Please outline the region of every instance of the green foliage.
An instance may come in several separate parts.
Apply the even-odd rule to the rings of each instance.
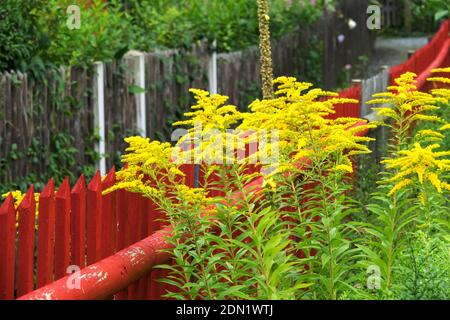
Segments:
[[[74,2],[67,0],[51,0],[47,2],[45,13],[40,16],[41,29],[47,34],[49,41],[49,47],[45,50],[41,51],[42,59],[56,65],[75,66],[89,67],[94,61],[107,61],[120,57],[129,50],[132,39],[132,30],[126,17],[117,1],[112,1],[108,3],[99,0],[95,0],[89,8],[80,7],[80,29],[68,29],[67,22],[69,17],[66,13],[66,8]]]
[[[19,151],[17,144],[12,144],[9,152],[5,158],[0,158],[0,179],[7,182],[0,184],[0,192],[1,194],[14,190],[18,190],[25,191],[33,184],[37,190],[42,190],[46,182],[53,178],[57,184],[61,183],[66,177],[70,178],[73,184],[78,177],[76,173],[83,173],[88,179],[95,174],[95,164],[82,166],[76,163],[75,157],[79,150],[73,147],[73,137],[66,133],[59,133],[51,136],[50,145],[45,145],[37,138],[33,138],[29,147],[24,151]],[[30,169],[30,173],[23,177],[13,177],[10,179],[3,175],[12,167],[13,163],[24,159],[28,161]],[[93,149],[89,149],[87,156],[93,158],[92,164],[99,155]],[[46,167],[44,171],[33,170],[41,165],[41,163],[45,163]],[[50,157],[46,157],[49,153]]]
[[[171,203],[164,207],[175,227],[174,236],[166,239],[175,246],[174,255],[174,266],[164,265],[160,267],[172,271],[170,277],[161,281],[178,287],[181,291],[171,293],[167,296],[179,299],[294,299],[303,295],[302,289],[310,285],[304,281],[298,259],[294,256],[294,248],[291,244],[289,228],[283,217],[283,212],[267,207],[260,208],[254,205],[255,197],[253,190],[243,188],[255,175],[246,175],[237,164],[225,167],[216,167],[215,180],[210,186],[212,190],[223,190],[221,186],[225,183],[227,191],[222,195],[214,197],[214,201],[218,203],[213,220],[199,208],[188,204],[179,206],[175,209]],[[232,193],[241,192],[244,197],[234,200]],[[186,234],[192,235],[186,238]]]
[[[450,292],[450,258],[449,251],[450,241],[449,237],[432,237],[420,231],[407,236],[405,245],[401,253],[398,266],[394,272],[396,280],[393,287],[393,297],[396,299],[409,300],[448,300]]]
[[[410,230],[410,226],[414,220],[418,206],[412,205],[405,192],[400,193],[393,198],[387,196],[388,187],[382,185],[379,192],[373,194],[372,203],[367,206],[369,211],[375,216],[375,222],[361,223],[367,235],[365,243],[360,245],[364,257],[361,263],[364,268],[374,265],[379,267],[381,272],[381,287],[383,294],[389,295],[391,289],[394,266],[403,243],[406,232]]]
[[[435,26],[444,19],[448,18],[450,5],[447,0],[412,0],[413,6],[412,8],[413,18],[415,28],[419,30],[425,26]]]
[[[258,26],[256,1],[248,0],[225,1],[221,0],[156,0],[142,1],[134,0],[126,1],[113,0],[108,2],[96,0],[89,6],[80,4],[81,22],[80,29],[69,29],[67,23],[69,16],[65,9],[74,2],[69,0],[21,0],[17,1],[5,0],[0,9],[0,70],[11,69],[38,73],[50,65],[81,66],[89,66],[95,61],[106,61],[119,58],[130,49],[153,51],[158,48],[188,48],[200,40],[208,40],[210,44],[217,39],[219,52],[238,50],[258,44]],[[322,6],[313,6],[298,0],[289,5],[283,0],[271,0],[272,34],[275,38],[295,30],[301,24],[307,24],[319,18]]]
[[[37,63],[37,53],[39,49],[47,46],[45,36],[39,28],[38,22],[42,13],[39,9],[47,2],[43,0],[2,0],[0,7],[0,70],[22,70],[25,66]]]
[[[221,0],[212,0],[208,1],[200,0],[153,0],[144,2],[136,0],[128,1],[127,11],[132,23],[136,28],[136,38],[134,42],[137,49],[149,51],[156,47],[176,48],[181,47],[188,47],[196,41],[206,39],[211,43],[217,39],[218,52],[225,52],[239,50],[258,44],[258,30],[257,7],[256,1],[246,0],[225,1]],[[299,1],[294,1],[289,7],[284,0],[271,0],[271,17],[272,34],[275,38],[294,30],[299,24],[311,22],[318,18],[321,12],[321,6],[312,6],[308,3],[303,4]]]

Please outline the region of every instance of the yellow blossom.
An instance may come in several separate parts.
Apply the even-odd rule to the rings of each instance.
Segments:
[[[388,194],[390,196],[394,195],[397,192],[409,185],[412,184],[412,180],[408,179],[405,179],[399,182],[392,188]]]
[[[442,192],[443,187],[446,182],[442,181],[440,177],[444,177],[450,170],[450,159],[440,159],[449,155],[450,155],[450,151],[436,152],[434,150],[440,147],[437,143],[423,148],[419,143],[415,143],[413,147],[409,150],[405,150],[399,151],[396,158],[385,160],[383,161],[388,169],[397,169],[399,172],[387,181],[397,182],[397,185],[391,190],[390,194],[392,194],[404,187],[412,183],[412,179],[416,176],[420,184],[423,184],[427,181],[436,188],[438,192]]]
[[[353,173],[353,167],[349,165],[339,164],[341,165],[337,165],[334,169],[336,171],[341,171],[351,173]]]

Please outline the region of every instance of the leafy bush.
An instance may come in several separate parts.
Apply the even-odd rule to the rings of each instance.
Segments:
[[[47,46],[45,34],[39,28],[39,22],[41,18],[41,8],[45,6],[45,0],[3,0],[0,6],[0,70],[23,70],[27,65],[32,64],[37,57],[39,50]]]
[[[415,27],[420,29],[424,26],[430,25],[430,22],[436,22],[431,24],[434,26],[441,21],[449,17],[449,5],[448,1],[444,0],[413,0],[412,4],[413,4],[412,10]]]
[[[115,0],[109,1],[94,0],[89,7],[80,5],[81,19],[80,29],[69,29],[66,24],[70,15],[65,11],[74,2],[69,0],[42,0],[20,1],[5,0],[0,7],[0,70],[10,69],[29,70],[37,74],[50,65],[89,66],[94,61],[103,61],[121,57],[129,49],[152,51],[158,48],[172,48],[189,47],[198,40],[217,40],[219,52],[237,50],[258,44],[258,26],[256,1],[248,0],[225,1],[221,0],[151,0],[143,2],[137,0],[123,1]],[[276,37],[293,30],[299,25],[316,20],[321,14],[321,5],[313,6],[308,2],[298,0],[289,5],[283,0],[272,0],[273,29],[272,33]]]
[[[431,237],[423,232],[419,232],[407,235],[404,247],[400,253],[399,263],[394,273],[396,280],[394,284],[393,295],[395,299],[410,300],[445,300],[449,298],[450,286],[450,270],[449,263],[450,259],[449,252],[450,240],[447,236],[442,238],[436,237]]]
[[[129,50],[132,42],[132,35],[129,23],[117,2],[115,1],[108,3],[98,0],[93,1],[92,5],[88,9],[80,7],[80,29],[69,29],[66,24],[69,16],[66,11],[72,1],[68,0],[49,0],[47,4],[45,13],[41,17],[41,27],[48,36],[50,42],[49,47],[41,52],[43,59],[56,65],[77,66],[89,67],[94,61],[106,61],[121,57],[125,53]]]
[[[176,48],[190,45],[195,41],[207,39],[211,43],[217,39],[218,51],[222,52],[238,50],[258,44],[258,33],[257,2],[246,0],[225,1],[221,0],[212,0],[208,1],[202,0],[152,0],[143,3],[137,0],[128,1],[127,11],[132,22],[136,27],[136,39],[134,43],[136,48],[149,51],[157,47]],[[293,30],[299,25],[313,21],[319,17],[321,12],[321,6],[312,6],[309,2],[295,1],[288,7],[285,0],[271,0],[272,32],[275,38]]]

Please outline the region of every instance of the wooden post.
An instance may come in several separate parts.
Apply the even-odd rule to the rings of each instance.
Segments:
[[[216,94],[218,91],[217,70],[217,51],[216,53],[217,44],[216,39],[213,43],[213,51],[210,56],[209,59],[208,72],[209,86],[209,90],[210,94]]]
[[[412,5],[411,0],[404,0],[404,24],[405,30],[408,34],[409,33],[412,31]]]
[[[360,79],[352,79],[351,82],[352,86],[353,85],[361,84],[362,80]]]
[[[94,121],[99,137],[99,141],[96,145],[96,150],[100,155],[100,159],[98,164],[98,168],[103,176],[106,174],[106,161],[105,157],[106,151],[106,144],[105,121],[104,98],[104,65],[101,61],[94,64],[96,72],[95,72],[93,84],[94,84]]]
[[[144,137],[147,135],[146,122],[146,112],[145,89],[145,55],[141,52],[138,57],[138,65],[137,80],[138,86],[145,90],[136,95],[137,103],[137,126],[139,131]]]
[[[136,128],[141,135],[145,137],[147,135],[146,120],[146,113],[145,78],[145,54],[141,52],[132,50],[128,52],[126,56],[128,60],[128,64],[130,69],[132,73],[133,81],[134,85],[142,89],[135,93],[136,103]]]

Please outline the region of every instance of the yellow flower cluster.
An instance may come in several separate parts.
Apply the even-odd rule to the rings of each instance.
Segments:
[[[158,141],[150,141],[150,139],[137,136],[124,139],[130,145],[126,150],[126,154],[122,156],[122,162],[126,163],[126,167],[116,173],[116,178],[118,182],[110,188],[104,191],[104,194],[120,189],[124,189],[132,192],[144,194],[150,198],[157,196],[159,191],[157,187],[158,181],[164,178],[174,181],[178,177],[184,177],[184,174],[172,160],[172,157],[179,151],[168,143],[162,143]]]
[[[424,114],[428,111],[432,111],[440,108],[435,105],[439,102],[446,102],[446,99],[440,97],[436,97],[431,94],[418,91],[415,84],[416,80],[416,74],[409,72],[402,75],[395,80],[396,85],[387,87],[389,92],[377,93],[372,96],[376,98],[366,102],[369,104],[383,104],[383,107],[373,109],[378,111],[379,116],[385,117],[393,119],[396,123],[403,121],[406,127],[408,126],[413,122],[417,120],[428,121],[442,121],[441,119],[435,116],[431,116]]]
[[[399,151],[397,158],[385,160],[383,161],[388,169],[397,169],[398,173],[393,176],[388,182],[394,182],[397,184],[390,190],[390,195],[394,194],[405,187],[413,183],[416,177],[421,185],[429,181],[437,190],[440,194],[444,188],[445,189],[450,191],[450,185],[448,182],[442,181],[441,177],[445,176],[450,170],[450,160],[444,159],[440,159],[450,155],[450,151],[440,152],[435,152],[434,150],[440,147],[437,143],[423,148],[419,143],[415,143],[412,149]]]
[[[439,96],[448,100],[450,99],[450,89],[446,88],[440,88],[438,89],[432,89],[432,93],[437,96]],[[446,77],[431,77],[427,79],[429,81],[447,84],[450,84],[450,79]],[[450,67],[446,67],[448,68],[440,68],[432,70],[432,73],[450,73]]]
[[[293,160],[297,161],[303,158],[331,159],[340,154],[341,163],[329,162],[333,165],[343,165],[347,170],[352,165],[349,156],[360,153],[366,153],[370,152],[365,143],[372,140],[371,138],[358,136],[358,133],[375,127],[375,124],[355,125],[365,121],[357,118],[340,118],[333,120],[327,117],[335,113],[335,105],[342,103],[357,103],[357,100],[342,98],[337,98],[338,94],[320,89],[311,89],[312,83],[298,82],[294,77],[280,77],[273,82],[278,85],[275,99],[267,100],[256,100],[249,106],[250,112],[243,114],[243,121],[239,128],[243,130],[277,132],[279,141],[275,142],[279,148],[281,165],[279,168],[286,167],[284,161],[294,169]],[[323,97],[331,97],[325,101]]]
[[[175,192],[177,196],[177,200],[179,200],[182,205],[196,205],[200,204],[201,206],[206,207],[210,203],[210,199],[206,198],[205,190],[202,188],[191,188],[183,184],[177,184],[175,187]]]
[[[323,160],[329,159],[327,170],[352,172],[352,164],[349,157],[355,154],[370,152],[366,145],[371,138],[357,136],[360,132],[376,126],[366,123],[361,126],[362,119],[350,118],[328,119],[334,112],[335,105],[343,103],[358,103],[352,99],[339,98],[337,93],[330,92],[316,88],[312,88],[312,84],[298,81],[292,77],[280,77],[273,82],[278,86],[274,99],[253,101],[249,107],[249,112],[240,113],[235,106],[225,105],[228,97],[216,94],[212,95],[202,90],[191,90],[197,102],[193,107],[193,111],[184,114],[187,119],[174,124],[188,127],[188,131],[179,141],[176,148],[171,148],[170,145],[138,137],[133,137],[125,139],[130,145],[122,159],[129,166],[116,174],[118,183],[106,192],[123,188],[152,197],[158,194],[157,175],[165,175],[182,176],[178,170],[177,163],[170,155],[176,154],[178,158],[187,159],[186,155],[197,162],[198,157],[203,160],[210,158],[217,159],[217,155],[222,155],[223,164],[236,160],[237,155],[234,151],[230,154],[227,150],[243,150],[246,143],[258,143],[258,150],[246,159],[237,159],[243,162],[260,163],[267,167],[273,166],[277,169],[269,174],[285,172],[296,168],[296,162],[303,158],[313,158]],[[262,158],[276,156],[276,164],[264,162]],[[181,148],[185,141],[190,141],[188,147]],[[274,188],[272,180],[268,180],[267,184]],[[233,133],[227,130],[235,127]],[[219,134],[209,134],[211,130]],[[266,142],[261,143],[261,136]],[[142,178],[147,176],[147,182]],[[196,139],[202,142],[196,143]]]
[[[148,138],[144,138],[139,136],[125,138],[125,141],[130,145],[126,150],[126,154],[122,156],[122,162],[126,163],[130,166],[140,166],[142,172],[144,173],[148,170],[153,167],[168,169],[173,166],[171,163],[172,156],[174,151],[172,148],[170,143],[162,143],[158,141],[152,141]]]
[[[434,151],[440,147],[440,142],[445,138],[444,131],[449,129],[450,125],[437,116],[428,114],[428,112],[438,110],[441,103],[446,103],[450,95],[448,89],[431,89],[431,94],[418,91],[415,85],[416,74],[408,72],[395,79],[396,85],[388,87],[389,92],[374,94],[375,99],[369,102],[385,104],[380,108],[375,108],[380,116],[384,116],[393,120],[389,125],[393,130],[394,139],[391,145],[396,147],[388,159],[383,161],[388,169],[394,170],[394,175],[383,182],[395,183],[389,194],[391,196],[410,185],[418,185],[422,187],[426,184],[432,185],[440,194],[444,190],[450,190],[450,185],[444,180],[450,168],[450,160],[445,158],[450,155],[450,151]],[[411,143],[409,137],[413,124],[418,121],[424,121],[442,123],[441,127],[437,130],[425,129],[418,131]],[[450,79],[443,77],[434,77],[427,80],[444,83],[450,83]],[[423,203],[427,200],[423,187],[418,199]],[[450,72],[450,68],[432,70],[434,72]]]
[[[194,95],[197,102],[198,103],[190,108],[195,111],[184,113],[185,116],[190,118],[189,120],[179,121],[172,124],[175,126],[187,126],[192,127],[188,130],[193,133],[195,126],[201,126],[203,131],[201,132],[207,132],[208,130],[215,129],[219,130],[223,132],[242,118],[241,112],[237,111],[236,106],[228,105],[224,105],[228,98],[228,97],[217,94],[211,94],[207,91],[195,89],[189,89]]]
[[[195,111],[183,113],[188,120],[179,121],[172,124],[175,126],[187,126],[189,132],[180,138],[177,145],[184,151],[180,153],[180,163],[185,162],[192,162],[199,163],[203,161],[212,162],[230,163],[234,161],[234,155],[227,154],[224,150],[229,149],[233,149],[238,145],[244,145],[242,138],[238,135],[230,133],[226,131],[242,119],[242,115],[235,106],[225,104],[228,99],[228,97],[217,94],[211,94],[207,91],[195,89],[189,91],[192,92],[197,102],[191,109]],[[195,143],[195,148],[190,147]]]

